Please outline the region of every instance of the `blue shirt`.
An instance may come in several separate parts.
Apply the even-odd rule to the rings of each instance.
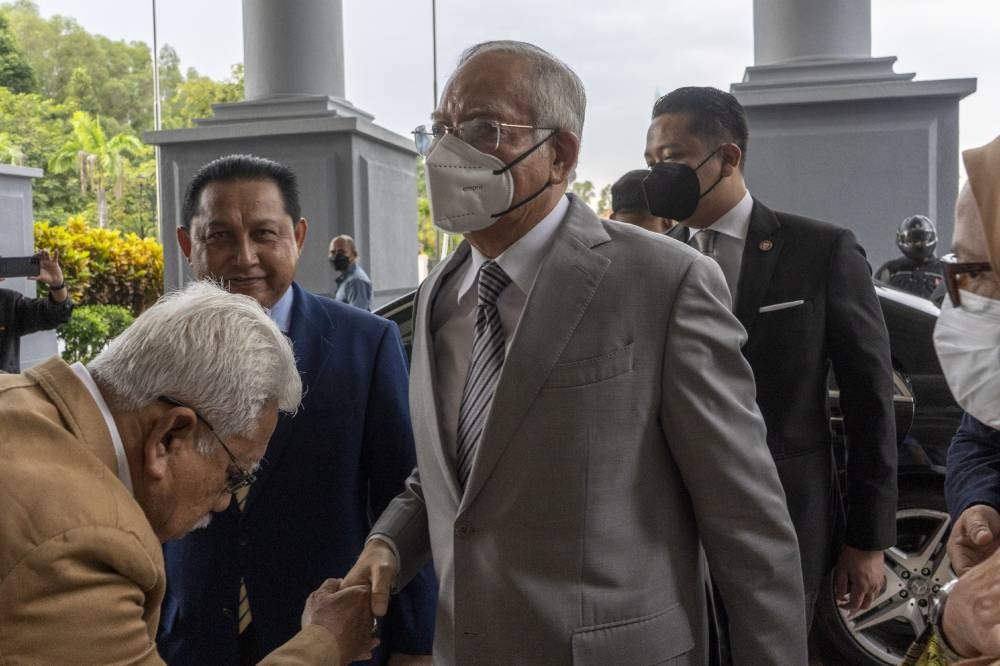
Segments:
[[[358,263],[354,263],[336,279],[337,288],[335,299],[349,304],[367,311],[371,311],[372,284],[370,279]]]

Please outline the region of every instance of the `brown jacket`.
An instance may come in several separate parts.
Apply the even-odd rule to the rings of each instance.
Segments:
[[[161,547],[142,509],[117,478],[113,444],[99,408],[72,370],[57,357],[21,375],[0,375],[0,664],[162,664],[154,643],[165,586],[165,574]],[[301,664],[341,662],[333,635],[321,627],[311,625],[261,663]]]

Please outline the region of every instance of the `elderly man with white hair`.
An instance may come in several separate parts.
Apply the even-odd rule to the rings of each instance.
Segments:
[[[7,663],[160,664],[154,640],[166,584],[161,544],[208,522],[211,512],[227,508],[234,492],[252,482],[280,410],[296,410],[302,390],[290,344],[253,298],[230,294],[211,283],[196,283],[181,292],[168,295],[144,313],[91,363],[68,365],[56,357],[19,375],[0,376],[0,595],[0,661]],[[305,602],[301,632],[263,662],[289,664],[340,663],[368,655],[373,646],[368,592],[360,587],[341,589],[338,580],[330,579]]]

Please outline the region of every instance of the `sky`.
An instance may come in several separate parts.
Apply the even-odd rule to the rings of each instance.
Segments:
[[[725,89],[742,79],[745,68],[753,63],[752,0],[506,0],[437,0],[438,82],[442,89],[463,48],[487,39],[510,38],[536,43],[568,63],[583,80],[589,99],[577,177],[601,187],[631,169],[645,167],[642,156],[651,107],[657,96],[683,85],[710,85]],[[995,0],[872,0],[872,56],[897,56],[895,72],[915,72],[917,80],[978,78],[978,91],[960,103],[960,150],[986,144],[1000,132],[1000,48],[996,40],[996,26],[1000,24],[1000,3]],[[347,100],[374,115],[376,123],[404,135],[426,120],[433,107],[431,0],[343,0]],[[173,45],[181,59],[182,71],[190,67],[219,80],[228,76],[232,64],[242,61],[241,0],[159,0],[157,11],[159,43]],[[142,0],[34,0],[43,16],[71,16],[89,31],[115,39],[152,41],[152,5]]]

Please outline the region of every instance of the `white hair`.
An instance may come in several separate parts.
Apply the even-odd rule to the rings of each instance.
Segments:
[[[526,60],[531,68],[530,88],[534,115],[533,122],[538,126],[550,127],[572,132],[581,139],[586,109],[586,95],[582,81],[570,67],[547,51],[530,43],[511,40],[499,40],[479,43],[468,48],[461,55],[458,65],[460,67],[473,57],[486,53],[509,53]]]
[[[220,437],[252,437],[266,403],[274,401],[282,411],[295,411],[301,399],[302,388],[290,342],[255,300],[247,296],[229,293],[211,281],[193,282],[182,290],[166,294],[154,305],[143,313],[97,357],[86,366],[112,408],[133,411],[157,401],[160,396],[168,396],[194,408],[210,423]],[[202,453],[210,453],[215,447],[214,441],[207,440],[198,445]]]

